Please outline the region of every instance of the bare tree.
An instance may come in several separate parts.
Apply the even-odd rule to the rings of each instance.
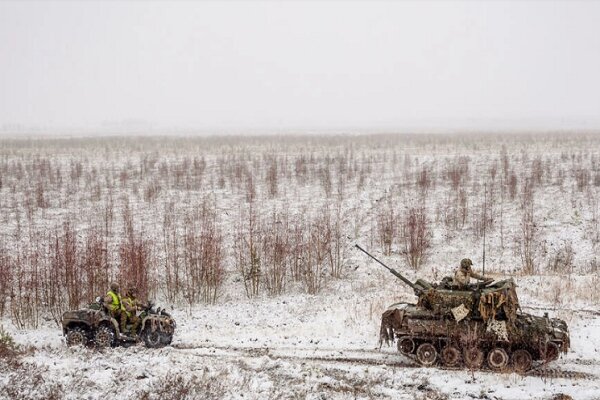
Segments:
[[[288,264],[290,259],[291,249],[289,224],[287,216],[287,213],[281,213],[273,212],[271,218],[267,223],[262,242],[263,266],[263,279],[267,292],[271,295],[281,295],[285,290],[288,273]]]
[[[393,241],[396,234],[397,217],[396,217],[392,201],[388,198],[385,205],[379,209],[377,216],[377,229],[379,240],[383,250],[383,253],[387,256],[391,255]]]
[[[167,301],[173,303],[179,297],[182,287],[182,265],[180,251],[180,234],[177,228],[179,224],[176,218],[174,202],[171,202],[165,205],[163,220],[163,242],[164,264],[163,291]]]
[[[249,205],[247,213],[240,209],[239,217],[240,217],[234,243],[235,262],[238,270],[242,276],[246,293],[249,298],[258,296],[260,292],[261,270],[261,256],[260,247],[262,240],[262,230],[260,226],[260,222],[255,212],[254,203],[249,203]]]
[[[125,235],[119,246],[119,256],[120,262],[119,279],[123,286],[131,286],[137,288],[140,298],[147,298],[153,288],[150,281],[150,253],[152,246],[149,240],[145,238],[143,234],[135,231],[134,227],[133,216],[127,204],[123,211],[123,215],[125,231]]]
[[[429,227],[429,223],[425,207],[412,207],[407,210],[401,223],[401,231],[400,240],[407,263],[415,270],[419,269],[427,254],[430,247],[431,233]]]
[[[534,205],[534,193],[532,185],[530,181],[526,180],[523,186],[522,201],[521,233],[520,250],[520,254],[523,265],[523,271],[528,274],[532,274],[535,273],[536,267],[536,257],[537,235],[538,230],[535,222]]]

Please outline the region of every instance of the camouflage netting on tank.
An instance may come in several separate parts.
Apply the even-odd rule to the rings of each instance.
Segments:
[[[438,315],[451,313],[452,309],[462,305],[468,310],[472,310],[474,305],[474,300],[470,292],[463,292],[442,290],[430,289],[419,297],[418,306],[431,310]]]
[[[503,312],[506,319],[511,324],[513,324],[516,318],[517,312],[519,306],[518,301],[514,287],[514,283],[511,281],[507,281],[502,287],[483,291],[481,295],[478,309],[481,316],[484,321],[493,320],[497,318],[499,313]]]
[[[512,340],[522,343],[526,343],[529,351],[533,354],[538,354],[542,357],[551,341],[557,341],[562,343],[559,351],[566,353],[570,347],[570,340],[567,327],[564,321],[556,322],[557,320],[550,321],[546,318],[539,317],[531,315],[521,315],[517,317],[515,325],[509,328]],[[553,326],[553,323],[560,324],[560,326]]]
[[[382,320],[380,330],[380,338],[379,343],[381,348],[382,343],[385,341],[386,345],[390,345],[394,340],[394,330],[400,330],[405,316],[405,311],[402,309],[394,308],[390,308],[384,312],[382,316]]]

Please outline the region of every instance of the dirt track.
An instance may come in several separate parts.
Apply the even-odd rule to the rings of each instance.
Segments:
[[[288,346],[275,348],[263,347],[246,347],[203,345],[195,346],[191,345],[177,344],[172,347],[181,351],[190,352],[199,357],[235,358],[246,357],[258,358],[265,357],[275,360],[279,359],[284,360],[306,362],[335,363],[406,368],[422,368],[419,364],[399,355],[372,350],[301,347],[292,347]],[[547,379],[599,379],[596,374],[564,369],[559,367],[539,365],[522,376],[537,377]],[[574,360],[572,364],[583,365],[588,365],[587,360]],[[461,368],[451,368],[440,366],[434,367],[445,370],[461,370]],[[494,373],[485,370],[478,373]]]

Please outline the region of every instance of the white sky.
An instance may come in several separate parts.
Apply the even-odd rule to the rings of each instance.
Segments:
[[[92,126],[125,121],[145,121],[156,126],[207,129],[338,129],[342,128],[391,129],[440,127],[459,128],[600,127],[600,3],[594,2],[341,2],[182,2],[80,2],[0,2],[0,123],[42,127]]]

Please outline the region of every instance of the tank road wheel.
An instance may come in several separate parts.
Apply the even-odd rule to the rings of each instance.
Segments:
[[[548,342],[545,347],[545,350],[543,347],[541,353],[542,358],[546,363],[549,362],[553,361],[559,358],[559,350],[558,346],[554,343],[552,342]]]
[[[502,348],[496,347],[489,352],[487,358],[487,363],[491,370],[498,372],[505,370],[509,363],[509,357],[506,351]]]
[[[415,342],[410,338],[405,338],[407,337],[400,339],[397,344],[398,351],[404,355],[409,355],[413,353],[415,349]]]
[[[461,354],[458,348],[452,345],[448,345],[442,349],[441,354],[441,358],[444,365],[450,367],[454,367],[459,365],[461,361]]]
[[[437,352],[435,348],[432,344],[428,343],[422,343],[417,349],[416,354],[417,358],[421,365],[426,366],[432,366],[436,362],[437,356]]]
[[[106,325],[101,325],[97,330],[94,336],[94,342],[97,347],[102,348],[108,347],[112,346],[115,342],[115,334],[114,329]]]
[[[512,366],[515,372],[522,373],[526,372],[531,368],[532,364],[532,355],[526,350],[521,349],[514,351],[511,358]]]
[[[66,342],[67,346],[82,346],[86,344],[87,340],[87,334],[83,329],[79,327],[74,327],[76,328],[69,329],[66,335]]]
[[[477,347],[472,347],[464,349],[463,356],[465,364],[469,369],[480,369],[483,364],[484,358],[484,354],[482,350]]]
[[[147,348],[156,348],[164,346],[161,332],[147,328],[142,334],[142,337]]]

